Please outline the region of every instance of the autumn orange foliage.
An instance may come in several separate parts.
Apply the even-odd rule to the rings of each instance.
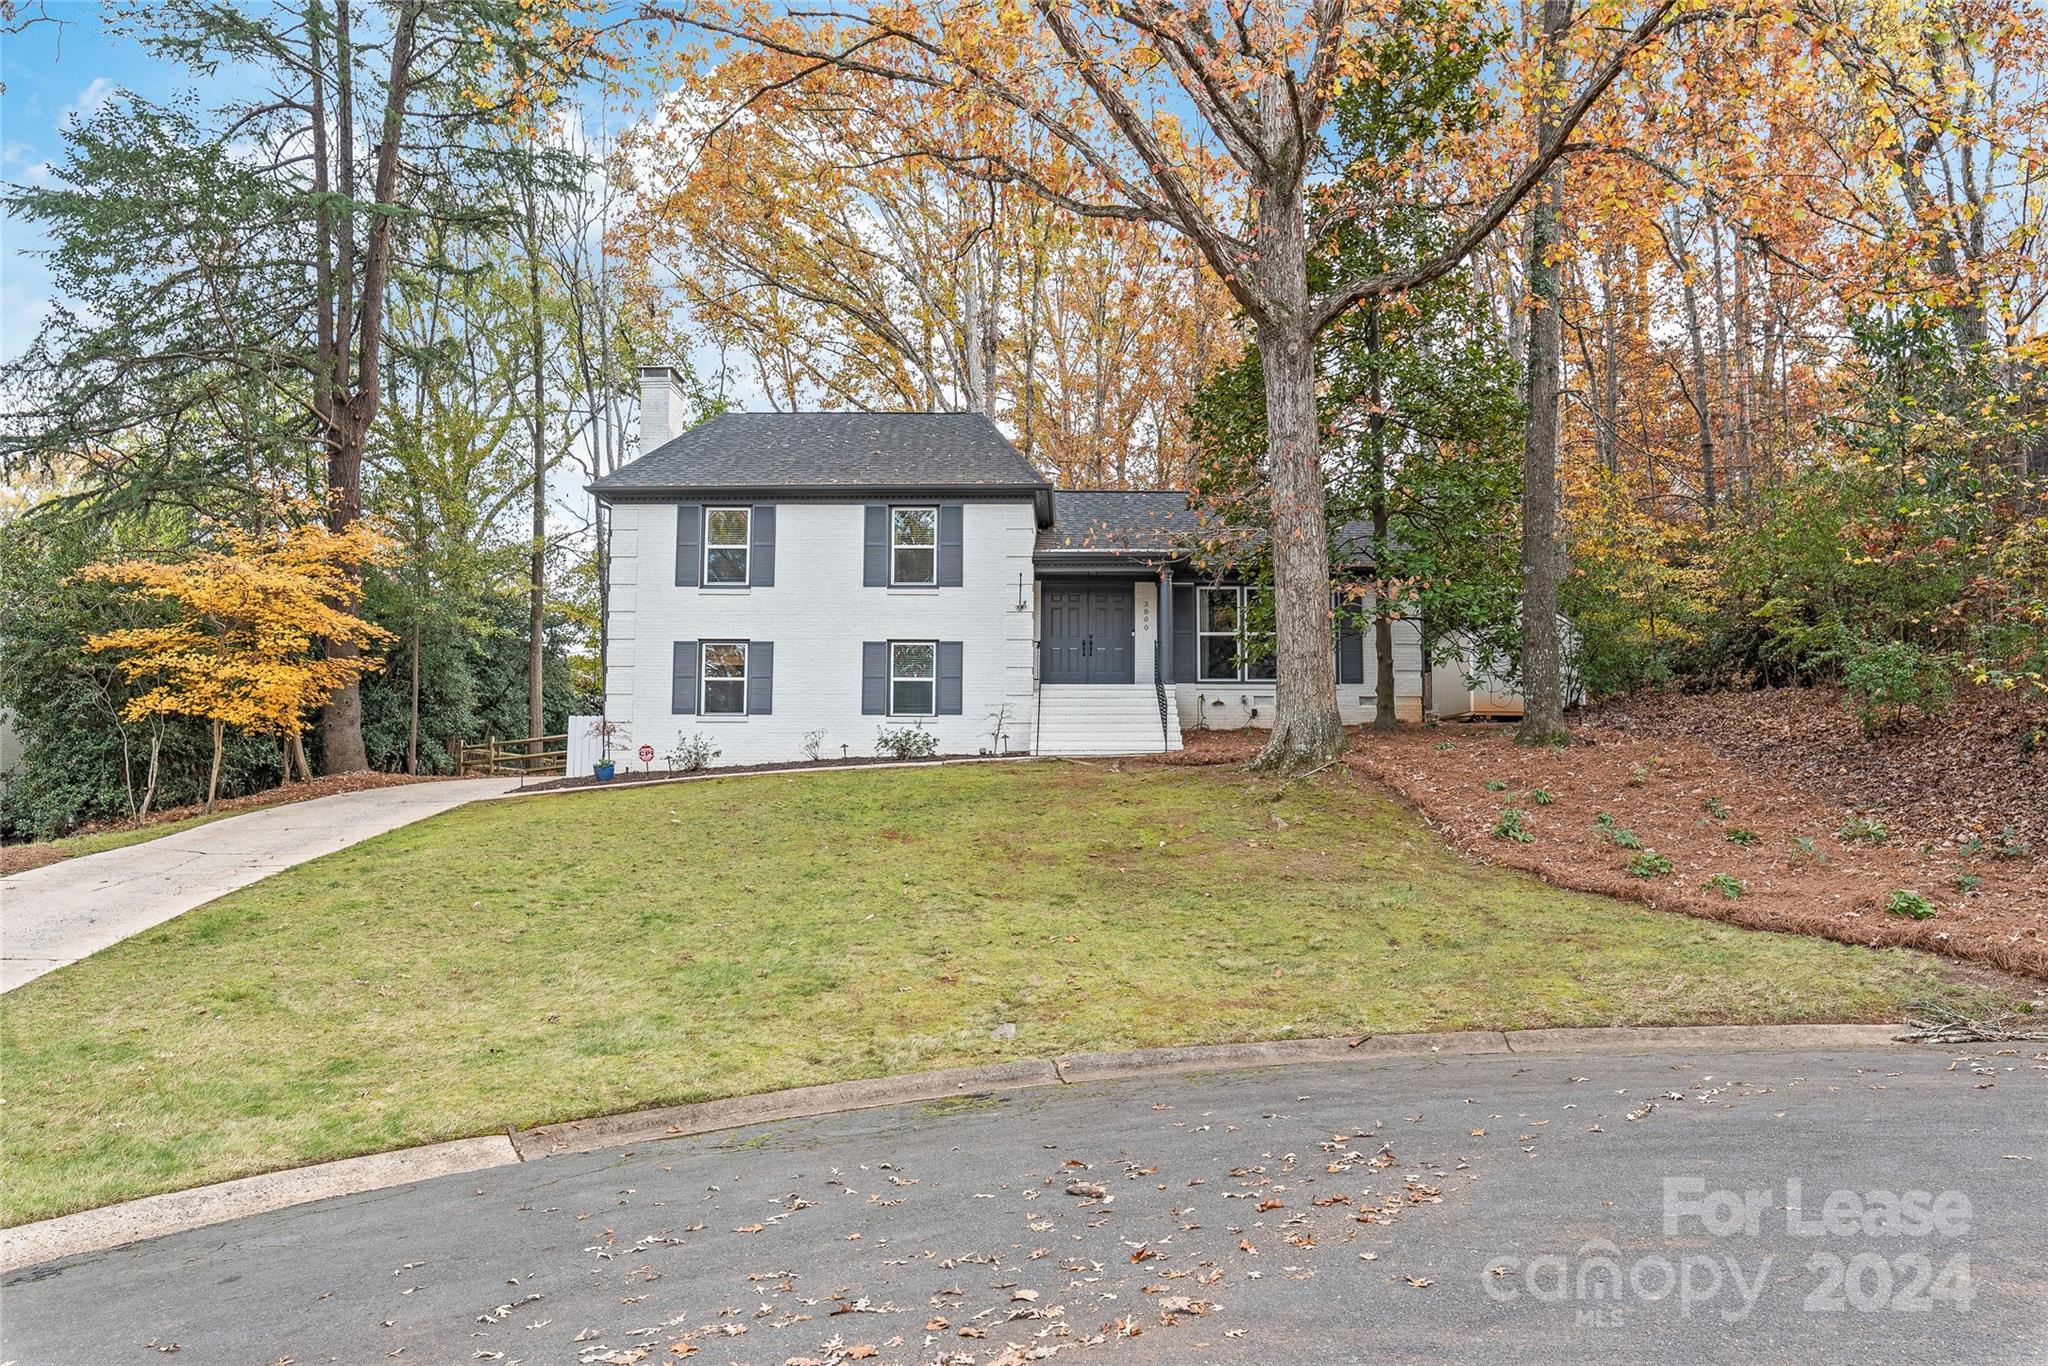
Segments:
[[[338,533],[316,521],[267,536],[232,529],[222,531],[223,546],[178,562],[131,560],[87,566],[78,578],[125,587],[133,597],[171,608],[169,621],[96,634],[85,640],[85,650],[120,652],[120,669],[129,679],[149,685],[126,703],[124,720],[174,714],[213,722],[215,756],[207,803],[213,802],[224,727],[283,738],[296,747],[314,709],[382,663],[372,650],[392,639],[391,633],[352,612],[359,572],[386,555],[386,540],[361,521]],[[332,658],[315,649],[321,640],[352,643],[360,653]]]

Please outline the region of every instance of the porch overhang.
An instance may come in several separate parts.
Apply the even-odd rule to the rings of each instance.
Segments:
[[[1118,549],[1042,550],[1033,555],[1034,577],[1041,579],[1075,576],[1112,576],[1136,579],[1152,579],[1184,568],[1189,563],[1185,556],[1169,549],[1147,550]]]

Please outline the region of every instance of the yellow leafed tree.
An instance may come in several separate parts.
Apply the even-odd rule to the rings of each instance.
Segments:
[[[172,605],[176,615],[168,623],[123,629],[88,637],[86,651],[121,651],[120,671],[148,688],[125,704],[125,720],[174,715],[207,719],[212,725],[213,753],[206,807],[215,803],[226,727],[281,737],[287,745],[286,776],[295,755],[302,774],[309,777],[301,740],[311,712],[382,662],[371,650],[391,640],[391,633],[352,614],[357,574],[387,553],[384,538],[362,522],[337,531],[315,522],[266,537],[228,530],[224,547],[175,563],[133,560],[87,566],[77,577],[126,586],[134,597]],[[315,650],[321,641],[352,643],[361,653],[336,658]]]

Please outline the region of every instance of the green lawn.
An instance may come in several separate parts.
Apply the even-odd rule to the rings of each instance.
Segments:
[[[273,877],[0,998],[0,1060],[6,1077],[4,1219],[9,1223],[287,1165],[627,1108],[1059,1051],[1348,1033],[1547,1025],[1882,1019],[1911,1001],[1961,997],[1949,968],[1926,956],[1764,934],[1561,890],[1463,860],[1377,789],[1341,772],[1286,785],[1232,771],[1031,764],[757,778],[470,805]],[[989,1038],[1004,1020],[1019,1027],[1013,1045]]]

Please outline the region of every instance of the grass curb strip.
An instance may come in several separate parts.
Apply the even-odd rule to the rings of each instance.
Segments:
[[[501,1136],[466,1139],[300,1167],[145,1198],[0,1230],[0,1273],[336,1197],[375,1191],[442,1176],[502,1167],[553,1154],[589,1152],[754,1125],[1007,1090],[1302,1064],[1444,1056],[1681,1050],[1692,1048],[1823,1049],[1898,1045],[1895,1025],[1787,1025],[1556,1029],[1391,1035],[1145,1049],[1030,1060],[836,1083],[574,1121]]]

